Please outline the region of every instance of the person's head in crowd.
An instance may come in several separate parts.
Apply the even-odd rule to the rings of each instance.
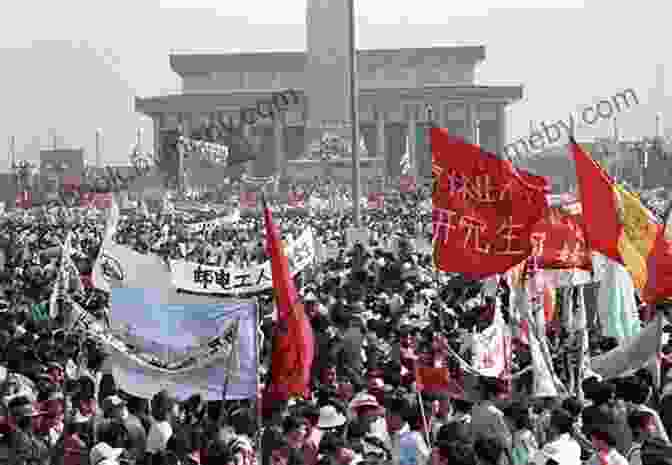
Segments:
[[[321,383],[326,386],[330,386],[337,387],[337,362],[333,359],[329,359],[323,368],[321,374]]]
[[[407,423],[405,418],[410,408],[408,401],[403,397],[399,396],[395,396],[388,399],[385,406],[386,410],[386,419],[388,430],[392,433],[396,433],[401,430]]]
[[[153,396],[151,403],[151,413],[153,418],[158,422],[172,422],[176,415],[175,409],[176,401],[169,395],[167,391],[163,390]]]
[[[48,363],[47,364],[47,373],[52,383],[58,385],[62,385],[65,379],[65,371],[63,366],[59,363],[53,361]]]
[[[89,463],[92,465],[119,465],[120,463],[119,459],[124,452],[124,448],[115,448],[103,441],[95,445],[91,450],[89,454]]]
[[[590,428],[589,435],[592,445],[597,451],[604,452],[610,451],[616,447],[617,443],[615,428],[612,424],[604,424],[600,425],[594,425]]]
[[[338,433],[344,429],[347,423],[347,418],[342,410],[335,405],[326,405],[320,408],[320,414],[317,425],[320,430]]]
[[[302,417],[291,415],[283,421],[283,429],[289,445],[293,448],[301,448],[306,440],[308,429],[307,421]]]
[[[654,415],[649,412],[635,410],[628,415],[628,423],[633,435],[633,441],[641,444],[646,440],[656,435],[657,431]]]
[[[255,436],[257,425],[257,419],[252,408],[241,407],[233,410],[229,415],[229,419],[232,426],[238,435],[243,435],[251,438]]]
[[[8,410],[9,414],[13,419],[15,425],[22,430],[27,431],[32,431],[35,418],[39,417],[39,413],[35,408],[32,400],[25,396],[20,396],[11,400],[8,405]]]
[[[355,457],[355,452],[351,449],[346,441],[342,436],[334,434],[327,434],[320,443],[320,451],[321,453],[333,458],[337,465],[350,465]]]
[[[477,458],[472,444],[468,442],[447,442],[439,441],[432,451],[431,465],[478,465]]]
[[[550,416],[549,429],[551,436],[556,437],[572,433],[574,429],[574,417],[567,411],[559,408],[552,411]]]
[[[645,380],[642,377],[634,376],[625,379],[623,385],[622,396],[626,401],[636,405],[646,404],[650,400],[652,392],[651,385],[647,384]]]
[[[104,413],[106,417],[119,420],[123,420],[127,418],[129,414],[127,406],[127,402],[118,395],[114,393],[114,395],[109,396],[103,400],[102,407]]]
[[[494,437],[478,437],[474,444],[474,448],[479,465],[498,465],[500,462],[504,453],[504,447],[498,438]]]
[[[589,398],[593,401],[596,406],[607,406],[612,407],[616,399],[616,389],[613,383],[605,381],[590,386],[590,394]],[[588,396],[588,392],[586,392],[587,398]]]
[[[443,424],[437,433],[436,437],[437,443],[448,442],[471,442],[472,438],[470,425],[463,422],[455,421]]]
[[[304,465],[304,456],[301,450],[290,447],[290,446],[286,438],[281,435],[277,434],[272,439],[272,449],[270,461],[270,465]]]
[[[97,429],[98,440],[117,448],[125,448],[129,440],[129,435],[128,430],[124,424],[124,422],[116,418],[112,419],[108,419],[101,423]]]

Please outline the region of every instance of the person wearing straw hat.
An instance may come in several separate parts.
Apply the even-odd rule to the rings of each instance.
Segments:
[[[99,442],[91,451],[89,465],[119,465],[119,459],[124,452],[124,448],[113,448],[105,442]]]
[[[367,432],[376,436],[385,442],[389,442],[389,436],[387,432],[387,425],[385,421],[385,409],[381,406],[376,397],[367,393],[363,392],[357,394],[349,406],[357,423],[366,427]]]
[[[347,418],[341,413],[338,410],[335,406],[331,405],[326,405],[320,409],[320,414],[317,427],[323,431],[331,431],[342,428],[347,422]]]

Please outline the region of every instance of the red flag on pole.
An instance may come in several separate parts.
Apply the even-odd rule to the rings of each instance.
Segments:
[[[28,209],[32,208],[32,193],[29,191],[24,191],[17,193],[16,200],[16,208]]]
[[[264,202],[264,211],[266,231],[266,240],[271,262],[272,278],[278,318],[274,336],[274,344],[271,363],[271,382],[269,388],[269,394],[273,395],[282,392],[290,396],[299,396],[307,398],[310,394],[310,377],[314,351],[314,340],[311,324],[304,310],[303,304],[299,301],[295,286],[289,270],[288,258],[277,227],[273,222],[271,210]]]
[[[548,209],[546,195],[551,191],[546,179],[517,169],[508,161],[482,151],[480,147],[470,144],[459,138],[451,136],[443,128],[431,128],[431,140],[433,163],[433,227],[434,261],[438,269],[447,272],[464,273],[475,277],[502,273],[529,257],[533,250],[531,235],[534,225],[545,216]]]

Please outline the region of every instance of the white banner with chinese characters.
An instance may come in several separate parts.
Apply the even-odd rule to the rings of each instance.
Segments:
[[[261,265],[251,266],[247,268],[236,268],[201,265],[180,260],[172,260],[171,265],[172,280],[175,288],[192,293],[203,294],[230,295],[254,293],[270,289],[273,285],[270,260]],[[312,229],[308,229],[287,247],[287,253],[290,269],[293,275],[301,271],[315,262],[316,254]]]
[[[240,219],[240,211],[236,210],[235,212],[228,216],[217,218],[204,222],[194,223],[185,225],[188,232],[193,234],[195,233],[210,232],[224,226],[232,226],[236,224]]]

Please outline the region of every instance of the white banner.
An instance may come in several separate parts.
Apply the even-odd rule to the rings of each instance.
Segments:
[[[261,265],[251,266],[243,269],[201,265],[180,260],[171,260],[172,281],[175,288],[192,293],[205,294],[230,295],[259,292],[272,288],[272,277],[270,260]],[[303,234],[289,245],[287,252],[291,274],[296,274],[315,262],[316,256],[312,229],[307,229]]]
[[[204,222],[195,223],[186,225],[186,228],[189,233],[210,232],[222,226],[228,226],[232,225],[236,223],[240,220],[240,211],[236,210],[232,215],[224,217],[216,218],[212,220]]]

